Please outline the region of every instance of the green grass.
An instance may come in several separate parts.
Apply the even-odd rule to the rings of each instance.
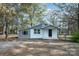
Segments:
[[[75,32],[71,34],[72,36],[70,39],[72,40],[70,41],[77,42],[79,43],[79,31],[78,31],[76,32]]]

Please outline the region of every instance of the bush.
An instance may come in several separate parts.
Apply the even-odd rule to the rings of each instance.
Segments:
[[[77,42],[79,43],[79,31],[77,32],[75,32],[70,35],[73,37],[69,38],[72,40],[70,41]]]

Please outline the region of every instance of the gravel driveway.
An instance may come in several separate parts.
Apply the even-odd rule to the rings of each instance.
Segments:
[[[46,40],[29,40],[23,41],[19,40],[21,41],[17,40],[19,41],[13,40],[15,41],[1,41],[0,44],[0,55],[5,56],[78,56],[79,54],[79,43],[68,42],[64,41],[60,41]]]

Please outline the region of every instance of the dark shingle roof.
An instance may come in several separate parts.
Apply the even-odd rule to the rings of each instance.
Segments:
[[[59,29],[58,27],[48,24],[42,23],[43,24],[39,24],[28,28],[29,29],[34,29],[32,28],[38,29],[42,29],[46,28],[51,27]]]

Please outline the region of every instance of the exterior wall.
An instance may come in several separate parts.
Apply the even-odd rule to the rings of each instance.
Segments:
[[[21,30],[20,32],[19,30],[18,35],[18,37],[21,38],[29,38],[29,34],[27,35],[23,35]]]
[[[23,35],[21,30],[20,32],[19,30],[18,35],[18,37],[21,38],[36,38],[49,39],[58,39],[57,33],[57,29],[52,29],[52,37],[49,37],[48,29],[40,29],[40,34],[34,34],[34,29],[30,29],[29,32],[29,34],[27,35]]]
[[[58,34],[57,29],[54,29],[52,32],[52,38],[54,39],[58,39]]]
[[[42,29],[40,29],[40,34],[34,34],[34,29],[30,29],[30,38],[42,38]]]
[[[42,37],[44,38],[42,39],[58,39],[57,33],[57,29],[52,29],[52,37],[49,37],[49,34],[48,29],[44,29],[43,32],[44,32]]]
[[[50,39],[58,39],[57,33],[57,29],[52,29],[52,37],[49,37],[48,34],[48,29],[42,29],[40,30],[40,34],[34,34],[34,29],[30,29],[30,38],[37,38]]]

